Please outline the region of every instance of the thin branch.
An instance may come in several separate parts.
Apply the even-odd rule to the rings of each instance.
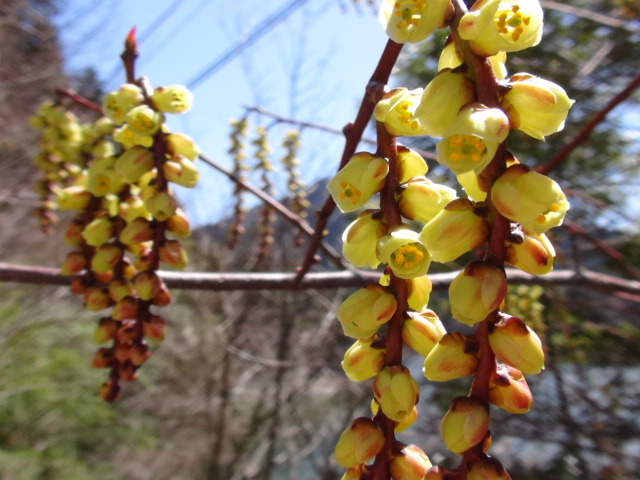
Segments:
[[[580,17],[585,18],[609,27],[620,28],[625,26],[626,22],[618,19],[582,8],[563,3],[545,0],[541,0],[541,5],[546,8],[559,11]]]
[[[614,97],[599,111],[592,118],[577,134],[544,165],[537,167],[536,171],[543,174],[547,174],[565,160],[573,150],[587,141],[591,133],[595,128],[599,124],[603,121],[608,113],[629,97],[634,90],[640,86],[640,73],[620,92]]]
[[[299,216],[294,213],[281,203],[269,195],[265,192],[244,179],[239,177],[204,154],[200,154],[199,158],[204,162],[218,171],[247,191],[258,197],[262,201],[271,207],[284,219],[296,227],[307,236],[313,237],[315,233],[312,227]],[[321,242],[319,247],[329,258],[334,264],[340,268],[349,268],[349,266],[338,252],[325,242]]]
[[[250,273],[240,272],[226,273],[157,271],[169,288],[189,290],[229,291],[314,289],[359,288],[366,282],[378,282],[381,272],[349,271],[308,273],[298,285],[296,273]],[[515,269],[508,269],[507,274],[510,284],[554,286],[580,286],[611,293],[620,292],[640,296],[640,281],[627,279],[588,270],[556,270],[544,276],[533,276]],[[73,277],[61,275],[58,268],[24,266],[4,263],[0,262],[0,282],[8,282],[45,285],[68,286]],[[455,271],[428,275],[435,290],[445,290],[460,271]]]

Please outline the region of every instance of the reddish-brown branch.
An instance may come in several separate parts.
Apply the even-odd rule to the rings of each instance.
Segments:
[[[580,131],[561,149],[545,164],[535,168],[540,173],[547,174],[555,168],[561,163],[578,147],[587,141],[591,133],[605,118],[608,113],[629,97],[634,90],[640,86],[640,73],[620,92],[614,97],[586,123]]]
[[[73,89],[69,88],[64,89],[62,88],[56,88],[55,91],[58,95],[67,97],[77,104],[89,109],[97,112],[102,114],[102,108],[98,105],[91,101],[76,93]]]
[[[349,124],[343,129],[346,140],[339,168],[343,167],[354,153],[373,112],[375,105],[379,99],[387,83],[394,65],[399,55],[403,45],[389,40],[384,50],[377,66],[369,82],[354,123]],[[325,234],[326,226],[329,218],[335,207],[335,203],[330,195],[317,213],[317,220],[314,234],[310,241],[304,260],[298,271],[299,282],[310,269],[314,262],[315,255]]]

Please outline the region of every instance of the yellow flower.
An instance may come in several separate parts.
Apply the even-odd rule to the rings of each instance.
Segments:
[[[414,43],[422,41],[432,34],[434,30],[442,26],[445,22],[447,16],[451,13],[452,9],[450,0],[384,0],[379,11],[379,19],[390,39],[397,43]]]
[[[478,364],[478,345],[476,341],[458,332],[451,332],[442,336],[438,342],[426,357],[424,362],[423,371],[425,377],[431,381],[447,381],[470,375],[475,372]]]
[[[385,415],[392,420],[400,422],[412,412],[419,399],[419,387],[407,368],[401,365],[394,365],[383,368],[377,375],[373,383],[373,394],[380,407]]]
[[[418,220],[419,222],[426,223],[436,215],[448,204],[456,198],[456,191],[449,187],[435,183],[425,177],[414,177],[410,180],[401,186],[396,198],[402,216],[410,220]]]
[[[341,365],[349,380],[354,381],[362,381],[375,376],[380,370],[384,364],[385,360],[385,352],[384,348],[376,348],[373,344],[378,337],[375,333],[373,336],[366,339],[357,340],[345,353]]]
[[[489,0],[476,3],[470,12],[464,15],[460,21],[459,32],[461,38],[470,41],[470,46],[476,54],[486,57],[502,52],[517,52],[536,45],[541,41],[543,22],[543,12],[538,0]]]
[[[428,457],[421,448],[415,445],[403,445],[398,454],[393,455],[390,462],[389,469],[392,479],[405,480],[422,480],[428,470],[432,465]]]
[[[162,114],[154,110],[150,107],[146,105],[140,105],[127,112],[126,119],[127,127],[136,134],[141,135],[153,135],[160,129],[163,119]]]
[[[372,419],[361,417],[354,420],[349,427],[341,434],[334,451],[334,457],[339,465],[344,468],[351,468],[356,467],[361,464],[374,457],[381,451],[385,444],[385,439],[384,435],[378,426]]]
[[[360,152],[351,157],[347,164],[328,182],[327,188],[339,209],[344,213],[352,212],[362,207],[373,195],[382,189],[389,167],[385,159],[366,152]]]
[[[397,172],[398,182],[401,184],[409,181],[412,177],[423,176],[427,173],[428,167],[423,157],[412,149],[405,147],[401,145],[397,145]]]
[[[492,349],[500,361],[517,369],[526,374],[538,374],[544,367],[544,354],[541,342],[535,332],[531,329],[519,318],[511,316],[506,316],[492,327],[489,336],[489,341]]]
[[[553,263],[555,255],[555,249],[545,234],[536,235],[525,231],[521,240],[517,242],[507,242],[505,262],[527,273],[534,275],[544,275],[550,272],[553,268]]]
[[[415,111],[419,104],[423,89],[417,89],[409,91],[405,88],[397,88],[387,92],[377,104],[374,110],[374,116],[376,120],[385,124],[385,128],[391,135],[398,136],[420,136],[428,134],[426,128],[421,124],[419,119],[415,118]]]
[[[389,266],[395,275],[400,278],[407,279],[411,279],[425,275],[429,267],[431,260],[431,256],[420,240],[419,235],[408,228],[401,226],[384,236],[378,241],[377,252],[378,259]]]
[[[442,438],[445,445],[449,450],[455,453],[462,453],[483,440],[488,431],[489,423],[489,408],[485,403],[472,397],[457,397],[452,400],[448,411],[442,419],[440,427]]]
[[[562,130],[569,110],[574,102],[567,95],[563,88],[554,83],[526,73],[519,73],[510,77],[507,84],[509,88],[501,100],[501,105],[509,119],[511,128],[520,130],[534,138],[544,141],[546,136]]]
[[[462,56],[457,47],[454,41],[449,41],[441,51],[438,63],[438,71],[442,70],[446,68],[453,69],[462,65]],[[490,64],[496,79],[501,80],[505,78],[507,74],[507,71],[505,65],[507,57],[506,52],[498,52],[497,54],[489,57]]]
[[[120,125],[125,122],[127,113],[133,108],[141,104],[144,99],[141,89],[135,85],[127,83],[121,86],[118,91],[109,93],[104,97],[102,107],[103,113],[116,125]]]
[[[181,85],[172,85],[174,86],[163,87],[159,87],[155,89],[152,96],[152,100],[154,104],[160,111],[174,114],[187,112],[191,107],[193,103],[193,95],[187,88]]]
[[[396,298],[383,286],[376,284],[368,284],[347,298],[339,307],[336,315],[341,324],[345,335],[355,338],[361,339],[370,337],[377,331],[379,327],[385,323],[392,317],[396,310],[397,304]]]
[[[354,266],[358,268],[365,267],[376,268],[380,262],[376,255],[376,246],[378,241],[386,232],[387,227],[382,218],[380,210],[365,210],[360,214],[356,220],[349,225],[343,234],[342,239],[343,243],[342,248],[342,252],[345,258]]]
[[[440,340],[446,333],[444,326],[436,314],[431,310],[428,309],[421,312],[408,312],[409,317],[403,323],[401,333],[403,342],[424,357],[428,356],[431,351]]]
[[[532,394],[523,375],[519,370],[504,364],[499,364],[490,379],[489,386],[489,401],[493,404],[513,414],[522,414],[526,413],[530,410],[533,403],[533,399]]]

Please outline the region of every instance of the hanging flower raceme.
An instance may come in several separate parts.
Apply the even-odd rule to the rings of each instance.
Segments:
[[[379,192],[383,185],[388,171],[388,164],[385,159],[366,152],[360,152],[351,157],[346,165],[328,183],[327,188],[339,209],[344,213],[351,212],[363,207],[373,194]]]
[[[390,38],[397,43],[414,43],[423,41],[437,29],[443,25],[452,12],[451,0],[384,0],[379,11],[379,20]]]
[[[374,116],[377,121],[384,123],[385,127],[390,134],[396,136],[421,136],[427,134],[427,130],[415,116],[415,112],[419,104],[423,89],[417,89],[409,91],[405,88],[397,88],[387,92],[376,105],[374,112]]]
[[[477,55],[487,57],[502,52],[517,52],[536,45],[541,41],[543,22],[543,12],[538,0],[488,0],[476,2],[470,11],[462,17],[459,27],[459,33],[461,38],[469,41],[472,49]]]

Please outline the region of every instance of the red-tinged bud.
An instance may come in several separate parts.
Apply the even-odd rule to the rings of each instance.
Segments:
[[[363,475],[365,475],[367,471],[367,467],[364,463],[357,466],[347,469],[341,479],[342,480],[361,480],[365,478]]]
[[[106,243],[111,239],[115,231],[114,224],[107,217],[101,217],[93,220],[85,227],[81,234],[87,244],[97,247]]]
[[[446,331],[438,316],[431,310],[428,309],[421,312],[408,312],[409,317],[403,323],[401,332],[403,342],[424,357],[428,356],[431,351],[440,340],[446,333]]]
[[[131,296],[133,292],[133,288],[131,284],[128,280],[114,280],[109,283],[108,289],[109,291],[109,295],[113,301],[117,302],[128,296]]]
[[[126,296],[117,302],[113,309],[112,314],[112,318],[117,321],[129,319],[133,319],[137,318],[138,314],[138,303],[135,298],[130,296]]]
[[[124,245],[132,245],[130,244],[145,242],[153,239],[153,231],[151,228],[149,220],[142,218],[137,218],[132,221],[127,223],[127,225],[120,234],[119,239]]]
[[[499,360],[517,369],[526,374],[538,374],[544,367],[544,354],[541,341],[535,332],[526,325],[524,321],[517,317],[510,316],[506,316],[494,325],[490,327],[489,339],[490,345]]]
[[[97,282],[104,284],[109,284],[113,278],[113,274],[112,270],[104,273],[95,273],[94,271],[94,277]]]
[[[130,361],[136,366],[142,365],[145,361],[149,359],[151,355],[149,347],[145,342],[137,342],[133,347],[130,356]]]
[[[377,455],[384,448],[385,440],[384,435],[378,426],[372,419],[361,417],[354,420],[351,424],[349,428],[342,433],[335,447],[334,456],[338,465],[344,468],[351,468],[356,467]]]
[[[152,195],[151,195],[145,203],[149,211],[154,218],[160,221],[166,221],[172,216],[173,216],[177,207],[177,202],[171,194],[167,192],[156,192]]]
[[[448,411],[443,418],[440,427],[442,438],[445,445],[449,450],[455,453],[461,453],[483,441],[488,431],[489,423],[489,410],[488,405],[481,401],[472,397],[456,397],[451,402]]]
[[[174,213],[167,221],[167,229],[174,234],[182,238],[187,237],[191,234],[190,224],[184,212],[179,208],[177,208]]]
[[[73,275],[80,272],[85,268],[87,263],[86,258],[82,253],[78,252],[70,252],[66,257],[61,266],[60,271],[61,275]]]
[[[113,365],[114,356],[114,352],[112,348],[100,348],[94,355],[92,362],[92,368],[107,368]]]
[[[91,194],[83,186],[75,185],[63,189],[57,193],[56,198],[59,210],[81,210],[87,207],[91,199]]]
[[[537,235],[525,231],[523,238],[521,243],[508,243],[505,252],[506,256],[505,261],[511,265],[527,273],[534,275],[544,275],[548,273],[553,269],[553,265],[555,254],[555,249],[545,234]]]
[[[115,349],[115,357],[118,362],[123,363],[128,360],[130,360],[133,348],[133,346],[129,344],[118,344]]]
[[[354,266],[358,268],[364,267],[375,268],[381,263],[376,255],[376,246],[379,239],[386,233],[387,227],[379,210],[373,210],[369,209],[362,212],[355,221],[350,224],[343,233],[342,239],[343,243],[342,250],[344,257]]]
[[[504,300],[507,287],[506,276],[502,270],[488,263],[477,261],[468,263],[463,271],[454,278],[449,288],[449,298],[453,317],[462,323],[472,326],[484,320],[492,312],[500,307]]]
[[[121,388],[119,384],[115,384],[109,381],[104,383],[101,387],[99,391],[99,396],[105,401],[110,402],[114,402],[118,400],[120,396]]]
[[[476,370],[478,363],[478,346],[477,341],[458,332],[452,332],[444,335],[431,351],[425,359],[423,370],[424,375],[428,380],[435,381],[447,381],[473,374]]]
[[[422,449],[415,445],[402,445],[400,451],[396,453],[394,452],[390,461],[389,469],[392,480],[422,480],[431,466],[431,462]]]
[[[489,233],[489,227],[485,219],[478,213],[476,205],[467,199],[456,199],[449,204],[425,225],[420,235],[421,240],[431,254],[432,260],[443,263],[455,260],[461,255],[476,248],[485,243]]]
[[[346,336],[362,339],[371,337],[378,329],[382,325],[388,321],[393,315],[397,306],[396,298],[386,288],[376,284],[369,284],[347,298],[340,306],[336,314]]]
[[[153,300],[160,292],[164,284],[161,278],[153,271],[142,271],[133,279],[134,288],[138,296],[143,300]]]
[[[165,322],[162,317],[157,315],[153,315],[150,319],[144,321],[143,326],[144,335],[149,338],[153,340],[159,341],[163,341],[165,337]]]
[[[172,297],[167,288],[163,285],[160,291],[152,301],[153,306],[163,307],[170,304],[172,300]]]
[[[419,387],[407,368],[401,365],[393,365],[382,369],[377,375],[373,383],[373,393],[375,398],[383,412],[389,418],[397,422],[401,421],[412,412],[419,399]]]
[[[161,262],[175,269],[181,270],[184,269],[188,262],[187,255],[180,241],[176,240],[168,240],[163,243],[159,250],[159,257]]]
[[[121,379],[127,381],[135,381],[137,376],[137,368],[130,362],[128,361],[118,365],[118,373]]]
[[[86,287],[84,281],[82,277],[74,277],[71,281],[70,292],[77,295],[84,294]]]
[[[410,220],[416,220],[423,223],[427,223],[447,205],[452,201],[457,198],[456,191],[449,187],[435,183],[425,177],[414,177],[404,184],[403,184],[396,197],[397,202],[402,216]]]
[[[118,323],[109,317],[105,317],[100,319],[95,331],[94,332],[94,343],[100,344],[115,338],[118,327]]]
[[[450,477],[450,471],[444,467],[438,466],[433,467],[429,468],[423,480],[448,480]]]
[[[415,421],[418,417],[418,412],[417,407],[414,406],[413,410],[405,417],[400,421],[395,423],[394,432],[399,433],[409,428]],[[372,414],[375,416],[379,410],[379,405],[375,398],[372,398],[370,405]]]
[[[110,306],[112,302],[108,294],[108,290],[106,288],[94,287],[86,288],[84,294],[85,304],[85,308],[90,311],[99,311],[104,309]]]
[[[343,361],[340,363],[349,380],[354,381],[362,381],[374,377],[381,369],[385,361],[385,349],[376,347],[374,343],[378,338],[377,334],[369,338],[358,340],[345,352]]]
[[[529,411],[533,403],[532,394],[523,375],[519,370],[504,364],[499,364],[490,379],[489,388],[489,401],[493,404],[513,414],[523,414]]]
[[[511,477],[498,460],[491,457],[480,459],[472,462],[466,467],[468,468],[466,476],[466,480],[511,480]]]
[[[423,157],[413,150],[401,145],[397,145],[397,172],[398,182],[401,184],[405,183],[414,177],[422,177],[427,173],[428,167]]]
[[[137,335],[136,320],[125,320],[120,323],[120,326],[117,332],[117,338],[119,343],[127,345],[133,343]]]
[[[110,244],[105,244],[98,247],[95,254],[91,260],[91,270],[96,273],[101,274],[112,270],[116,266],[123,256],[123,252],[118,246]]]
[[[181,133],[173,133],[166,136],[165,139],[167,151],[172,155],[178,155],[183,156],[194,162],[198,157],[200,153],[200,149],[189,136]]]
[[[64,238],[64,243],[69,246],[74,246],[79,244],[83,239],[81,234],[84,227],[82,221],[77,220],[73,220],[69,225],[65,233]]]
[[[118,157],[114,165],[114,169],[125,178],[128,183],[132,184],[139,180],[142,175],[150,171],[154,166],[154,160],[153,153],[148,149],[141,146],[135,146],[130,148]]]
[[[135,52],[137,51],[136,26],[135,28],[135,26],[131,28],[125,39],[125,49],[128,50]]]

